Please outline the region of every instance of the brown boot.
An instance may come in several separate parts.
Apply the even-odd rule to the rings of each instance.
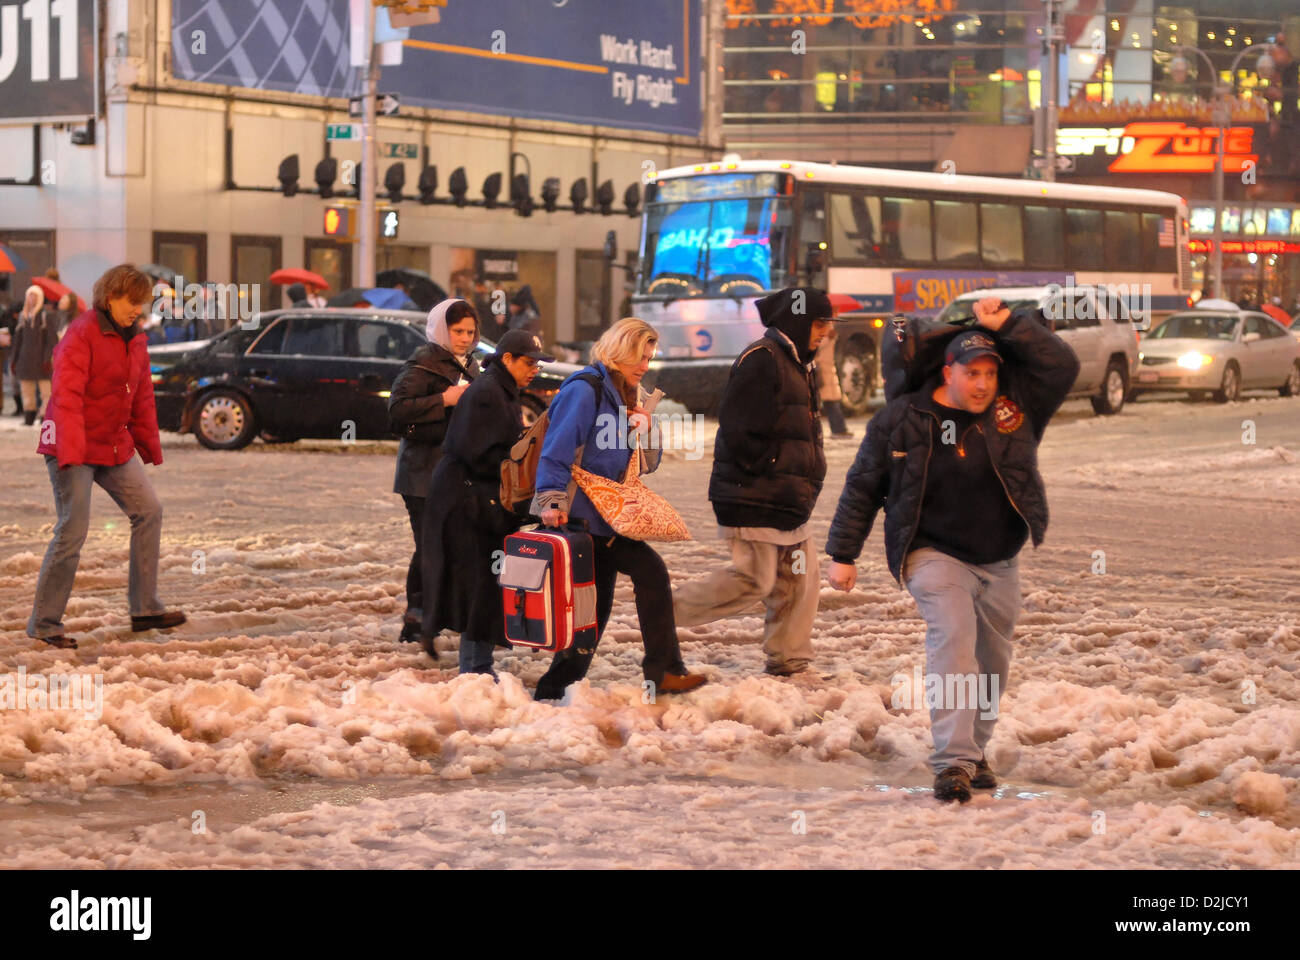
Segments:
[[[62,635],[59,636],[40,638],[44,643],[54,648],[61,649],[77,649],[77,641],[73,638]]]
[[[665,673],[662,680],[657,686],[657,691],[665,693],[677,693],[690,691],[706,683],[707,677],[697,674],[681,674]]]
[[[131,616],[132,632],[141,632],[156,629],[161,630],[170,629],[185,623],[187,619],[184,613],[177,611],[168,611],[156,615],[140,616]]]

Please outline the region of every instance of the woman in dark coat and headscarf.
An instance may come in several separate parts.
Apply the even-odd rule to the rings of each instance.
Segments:
[[[497,344],[495,353],[459,400],[456,416],[451,420],[442,449],[443,456],[434,471],[427,497],[422,536],[423,625],[421,643],[434,656],[433,640],[443,628],[461,632],[459,663],[461,673],[492,673],[492,653],[498,642],[504,645],[504,616],[495,567],[505,536],[519,528],[523,521],[499,504],[500,466],[522,431],[519,391],[535,377],[539,362],[555,359],[543,353],[540,336],[516,329],[505,334]]]
[[[416,545],[406,577],[407,606],[400,641],[418,640],[422,615],[421,565],[421,533],[424,508],[433,472],[442,455],[442,447],[452,415],[469,385],[481,372],[472,351],[479,338],[479,327],[474,308],[462,299],[446,299],[434,306],[427,316],[428,343],[419,347],[406,362],[392,384],[388,406],[390,421],[400,437],[393,491],[403,497]]]

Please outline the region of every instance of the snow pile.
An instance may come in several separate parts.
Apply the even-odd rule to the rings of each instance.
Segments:
[[[1286,783],[1279,775],[1255,771],[1242,774],[1234,783],[1232,796],[1234,803],[1248,813],[1259,815],[1275,814],[1281,812],[1286,805],[1287,795]]]

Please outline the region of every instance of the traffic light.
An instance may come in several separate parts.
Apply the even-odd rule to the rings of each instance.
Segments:
[[[559,178],[555,177],[547,177],[544,182],[541,189],[541,195],[543,206],[546,212],[555,212],[557,206],[557,202],[560,195],[561,185]]]
[[[570,190],[570,199],[574,214],[580,214],[584,212],[588,196],[588,187],[586,178],[575,181]]]
[[[511,202],[520,216],[527,217],[531,215],[535,205],[531,195],[529,178],[527,174],[519,173],[512,178],[511,189]]]
[[[424,167],[418,179],[419,200],[421,204],[428,205],[433,203],[438,183],[437,167],[433,164]]]
[[[333,196],[333,185],[337,175],[338,164],[336,158],[328,157],[321,160],[315,167],[314,178],[317,185],[319,195],[323,199],[327,199]]]
[[[497,199],[501,191],[502,181],[502,176],[499,172],[488,175],[483,184],[482,191],[486,209],[494,209],[497,205]]]
[[[596,193],[595,200],[601,214],[606,216],[612,214],[612,208],[615,198],[615,191],[611,180],[607,180],[599,186]]]
[[[638,183],[634,182],[625,190],[624,197],[624,204],[627,210],[628,215],[635,218],[638,214],[641,196],[640,187]]]
[[[384,183],[390,202],[399,203],[402,199],[405,180],[405,173],[404,164],[400,161],[391,165],[385,172]]]
[[[462,166],[453,171],[450,177],[448,188],[457,207],[465,207],[468,184],[465,168]]]
[[[299,158],[297,154],[292,154],[283,159],[278,170],[278,179],[281,185],[281,191],[285,197],[294,197],[298,191],[299,169]]]
[[[349,208],[342,206],[327,206],[324,212],[323,223],[323,234],[328,237],[341,238],[350,238],[353,234],[353,222]]]

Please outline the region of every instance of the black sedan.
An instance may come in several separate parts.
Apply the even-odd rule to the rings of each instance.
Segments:
[[[159,426],[167,431],[194,432],[200,443],[211,449],[234,450],[247,445],[258,435],[268,442],[287,442],[303,438],[372,440],[392,438],[386,409],[390,388],[404,361],[425,341],[424,313],[367,309],[291,309],[263,313],[208,340],[151,347],[150,353]],[[524,421],[529,424],[547,405],[565,377],[581,368],[571,364],[545,363],[524,395]],[[493,344],[482,340],[475,351],[481,361],[493,351]]]

